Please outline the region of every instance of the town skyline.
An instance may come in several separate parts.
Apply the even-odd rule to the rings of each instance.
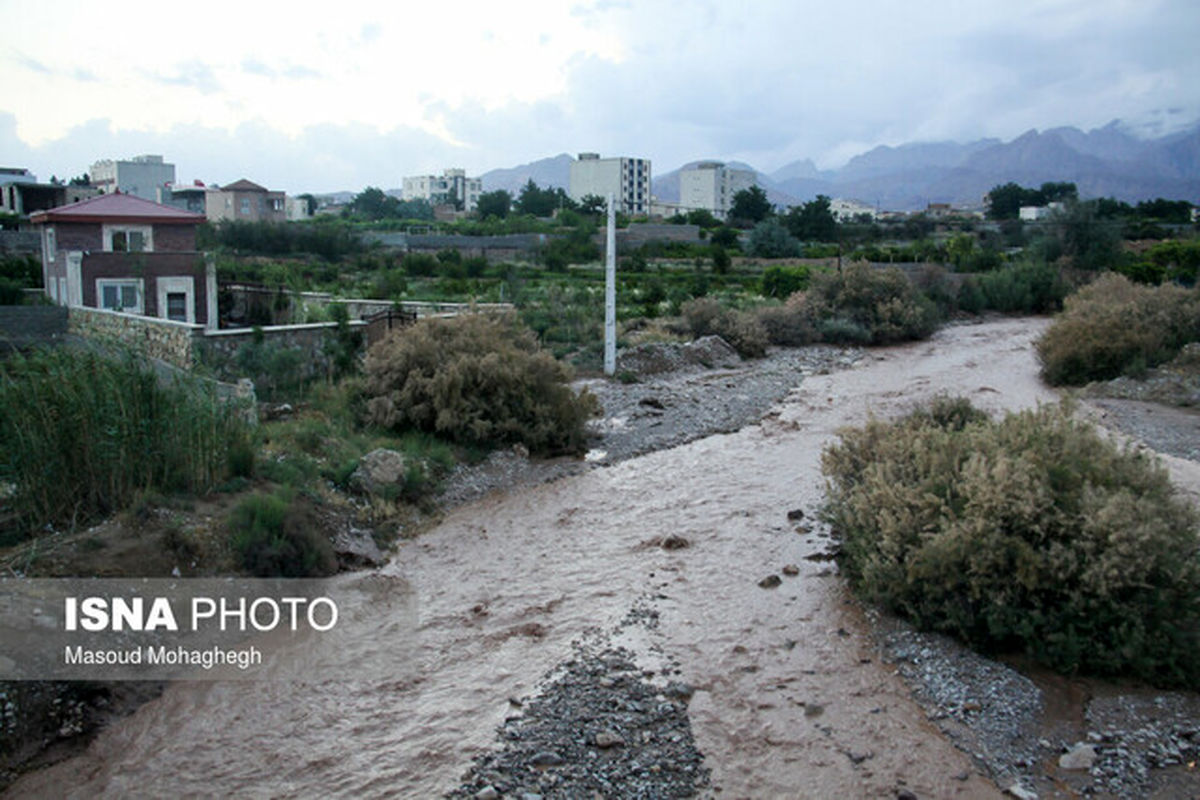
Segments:
[[[217,2],[161,21],[150,3],[128,2],[101,7],[70,2],[50,8],[0,1],[0,77],[7,89],[0,101],[0,155],[7,166],[26,166],[43,180],[76,176],[97,160],[159,152],[178,165],[178,180],[228,183],[243,177],[292,193],[399,187],[402,177],[461,166],[472,176],[566,152],[647,157],[659,173],[705,157],[749,163],[766,173],[805,157],[827,170],[879,145],[1017,137],[1028,130],[1073,126],[1088,130],[1121,118],[1135,135],[1160,136],[1200,120],[1200,56],[1192,45],[1200,31],[1200,10],[1173,0],[1141,3],[1047,0],[1023,5],[1020,14],[978,2],[929,9],[891,2],[844,9],[791,3],[756,5],[752,13],[713,3],[697,3],[684,15],[667,3],[523,3],[503,9],[470,2],[447,9],[347,2],[335,17],[294,8],[284,19],[272,9]]]

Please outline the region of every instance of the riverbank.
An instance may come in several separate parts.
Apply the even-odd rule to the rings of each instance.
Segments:
[[[1009,666],[971,657],[949,642],[924,640],[902,629],[895,643],[847,596],[830,559],[829,533],[814,521],[823,496],[819,454],[841,426],[892,415],[942,391],[964,395],[994,413],[1056,399],[1038,380],[1032,343],[1047,321],[1007,319],[943,329],[927,342],[865,352],[851,369],[813,365],[778,404],[756,424],[514,491],[489,493],[448,511],[440,524],[401,546],[384,573],[408,581],[420,603],[411,666],[384,683],[173,684],[162,696],[100,734],[85,754],[20,780],[11,795],[119,796],[133,794],[434,797],[453,791],[470,796],[577,796],[572,787],[628,776],[609,796],[653,783],[668,767],[677,787],[715,797],[995,797],[1011,786],[1049,798],[1083,790],[1057,763],[1063,749],[1092,734],[1101,770],[1122,752],[1136,765],[1135,739],[1160,744],[1179,711],[1163,693],[1144,693],[1145,703],[1094,702],[1095,684],[1022,678]],[[667,425],[671,385],[622,384],[629,417],[654,409],[632,421],[650,431]],[[758,396],[744,374],[689,385],[709,406]],[[1093,787],[1120,796],[1151,796],[1166,784],[1099,781]],[[1184,765],[1146,770],[1148,779],[1190,780]],[[353,632],[365,642],[389,629],[382,619]],[[556,697],[578,701],[577,714],[559,715]],[[1174,459],[1172,469],[1187,481],[1191,462]],[[1046,721],[1063,726],[1052,737],[1037,733]],[[619,757],[628,770],[601,770]],[[613,702],[638,704],[642,710],[607,707]],[[662,381],[701,380],[700,372]]]

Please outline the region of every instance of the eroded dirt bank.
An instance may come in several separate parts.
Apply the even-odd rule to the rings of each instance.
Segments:
[[[520,491],[495,494],[451,512],[440,526],[402,547],[386,573],[407,579],[416,595],[419,621],[410,635],[413,657],[386,682],[180,684],[100,735],[85,754],[19,781],[11,795],[106,796],[437,797],[458,787],[476,755],[498,749],[496,729],[539,691],[539,682],[572,657],[579,640],[625,648],[656,684],[687,683],[691,732],[712,778],[699,791],[722,797],[893,797],[905,790],[918,797],[992,797],[1000,793],[930,722],[892,666],[881,662],[826,559],[827,539],[785,515],[798,508],[811,520],[822,498],[819,453],[840,426],[861,422],[870,413],[888,416],[941,391],[965,395],[987,410],[1013,409],[1056,398],[1037,381],[1032,344],[1045,321],[1008,320],[944,329],[929,342],[869,352],[855,369],[809,377],[761,424]],[[355,633],[364,642],[399,634],[393,624],[368,618]],[[552,768],[529,776],[531,787],[556,797]],[[687,546],[663,548],[667,536],[679,537]],[[774,589],[759,586],[770,575],[779,579]],[[630,616],[655,623],[629,625]]]

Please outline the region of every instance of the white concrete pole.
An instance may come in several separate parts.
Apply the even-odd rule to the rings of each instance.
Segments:
[[[611,377],[615,374],[616,360],[616,320],[615,297],[616,245],[616,207],[615,196],[610,193],[608,200],[606,247],[605,317],[605,340],[604,371],[606,375]]]

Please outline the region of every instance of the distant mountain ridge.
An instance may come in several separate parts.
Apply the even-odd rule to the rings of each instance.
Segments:
[[[951,203],[957,206],[981,206],[985,194],[994,186],[1012,181],[1032,188],[1046,181],[1074,181],[1082,197],[1111,197],[1128,202],[1157,198],[1184,199],[1200,205],[1200,122],[1176,133],[1151,140],[1131,136],[1125,123],[1115,121],[1087,132],[1073,127],[1031,130],[1006,143],[992,137],[969,142],[918,142],[878,147],[854,157],[839,169],[819,170],[809,158],[792,162],[768,174],[742,162],[726,161],[730,167],[754,170],[772,202],[783,207],[805,202],[819,194],[861,201],[884,210],[910,211],[923,209],[930,203]],[[568,188],[571,156],[564,154],[508,169],[493,170],[483,174],[484,190],[503,189],[516,193],[530,178],[541,186]],[[661,201],[678,202],[680,170],[696,165],[698,160],[653,177],[652,192]]]
[[[492,169],[481,176],[483,191],[506,190],[515,197],[523,186],[531,179],[541,188],[569,188],[570,164],[575,160],[568,154],[562,153],[556,156],[509,168]]]

